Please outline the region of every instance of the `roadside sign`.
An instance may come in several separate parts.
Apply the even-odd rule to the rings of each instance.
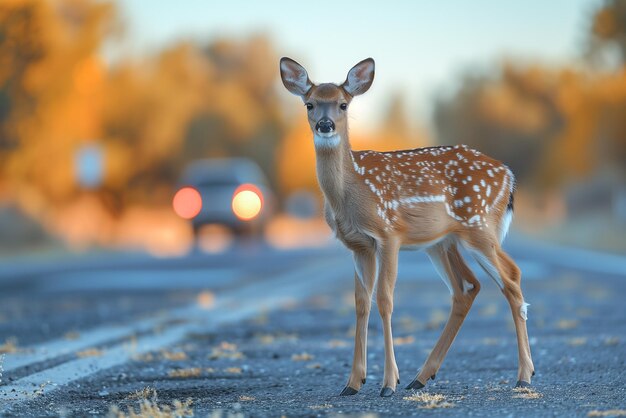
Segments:
[[[88,189],[93,189],[99,187],[103,181],[104,171],[104,151],[99,144],[91,143],[83,145],[76,151],[75,158],[75,171],[78,183],[82,187]]]

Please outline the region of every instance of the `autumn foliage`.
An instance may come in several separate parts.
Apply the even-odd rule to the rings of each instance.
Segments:
[[[156,53],[105,61],[102,53],[105,42],[115,42],[123,32],[114,3],[92,0],[7,0],[0,3],[0,201],[14,202],[27,214],[60,233],[78,213],[88,212],[103,228],[91,227],[101,244],[113,239],[102,232],[138,207],[168,206],[182,168],[193,159],[224,156],[242,156],[257,160],[280,197],[300,189],[317,190],[311,136],[302,112],[295,112],[279,99],[277,55],[267,37],[257,36],[244,39],[214,39],[204,44],[180,42]],[[563,190],[570,182],[600,174],[610,179],[625,178],[626,144],[626,42],[625,0],[607,1],[590,20],[586,47],[581,53],[582,64],[558,68],[507,62],[489,75],[465,77],[455,94],[439,97],[434,110],[437,142],[470,144],[508,163],[516,173],[523,188],[539,192]],[[427,134],[411,130],[415,124],[404,111],[402,95],[380,105],[387,113],[377,130],[351,138],[354,148],[397,149],[431,144]],[[97,144],[105,155],[103,182],[96,188],[86,189],[77,182],[75,152],[87,144]],[[607,64],[607,50],[614,54]]]

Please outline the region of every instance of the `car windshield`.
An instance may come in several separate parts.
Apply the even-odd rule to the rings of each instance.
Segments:
[[[210,178],[204,179],[195,182],[192,184],[200,188],[207,188],[230,187],[237,187],[240,183],[236,179],[232,178]]]
[[[252,163],[243,159],[227,159],[217,160],[201,160],[189,166],[182,178],[184,183],[200,187],[234,186],[245,183],[265,183],[264,176],[258,167]]]

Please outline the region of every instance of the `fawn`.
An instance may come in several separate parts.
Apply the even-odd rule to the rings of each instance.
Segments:
[[[502,250],[501,245],[512,219],[515,179],[509,168],[502,163],[464,145],[430,147],[389,152],[353,151],[349,141],[347,116],[350,103],[355,96],[365,93],[372,86],[375,70],[374,60],[370,58],[361,61],[349,71],[345,82],[340,85],[329,83],[313,84],[304,68],[294,60],[285,57],[280,60],[281,79],[285,87],[304,101],[314,139],[317,177],[325,199],[324,211],[326,220],[337,237],[353,254],[355,270],[356,331],[352,369],[347,384],[340,395],[355,395],[366,381],[367,330],[373,292],[376,286],[376,301],[383,325],[385,360],[381,397],[392,396],[400,380],[394,353],[391,322],[399,249],[424,249],[452,295],[452,305],[449,318],[437,343],[414,379],[405,389],[422,389],[429,379],[434,379],[480,288],[480,284],[461,256],[458,245],[465,247],[498,286],[510,304],[517,335],[519,360],[517,387],[529,386],[534,372],[526,326],[527,308],[521,289],[521,272],[512,259]]]

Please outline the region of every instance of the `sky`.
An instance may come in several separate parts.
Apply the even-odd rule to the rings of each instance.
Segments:
[[[428,129],[433,100],[440,93],[453,90],[465,72],[486,70],[508,58],[523,63],[539,62],[545,65],[558,65],[577,60],[583,47],[591,13],[599,6],[599,0],[553,0],[499,1],[495,0],[385,1],[255,1],[233,0],[224,1],[196,0],[163,1],[145,0],[119,0],[119,8],[127,31],[119,53],[140,54],[157,50],[182,39],[209,41],[216,36],[240,38],[261,33],[267,34],[273,42],[279,56],[288,56],[303,64],[314,82],[342,82],[352,65],[369,56],[376,60],[376,78],[369,92],[355,100],[351,108],[352,129],[369,129],[377,121],[393,94],[404,93],[411,119]],[[281,89],[285,101],[296,99]]]

